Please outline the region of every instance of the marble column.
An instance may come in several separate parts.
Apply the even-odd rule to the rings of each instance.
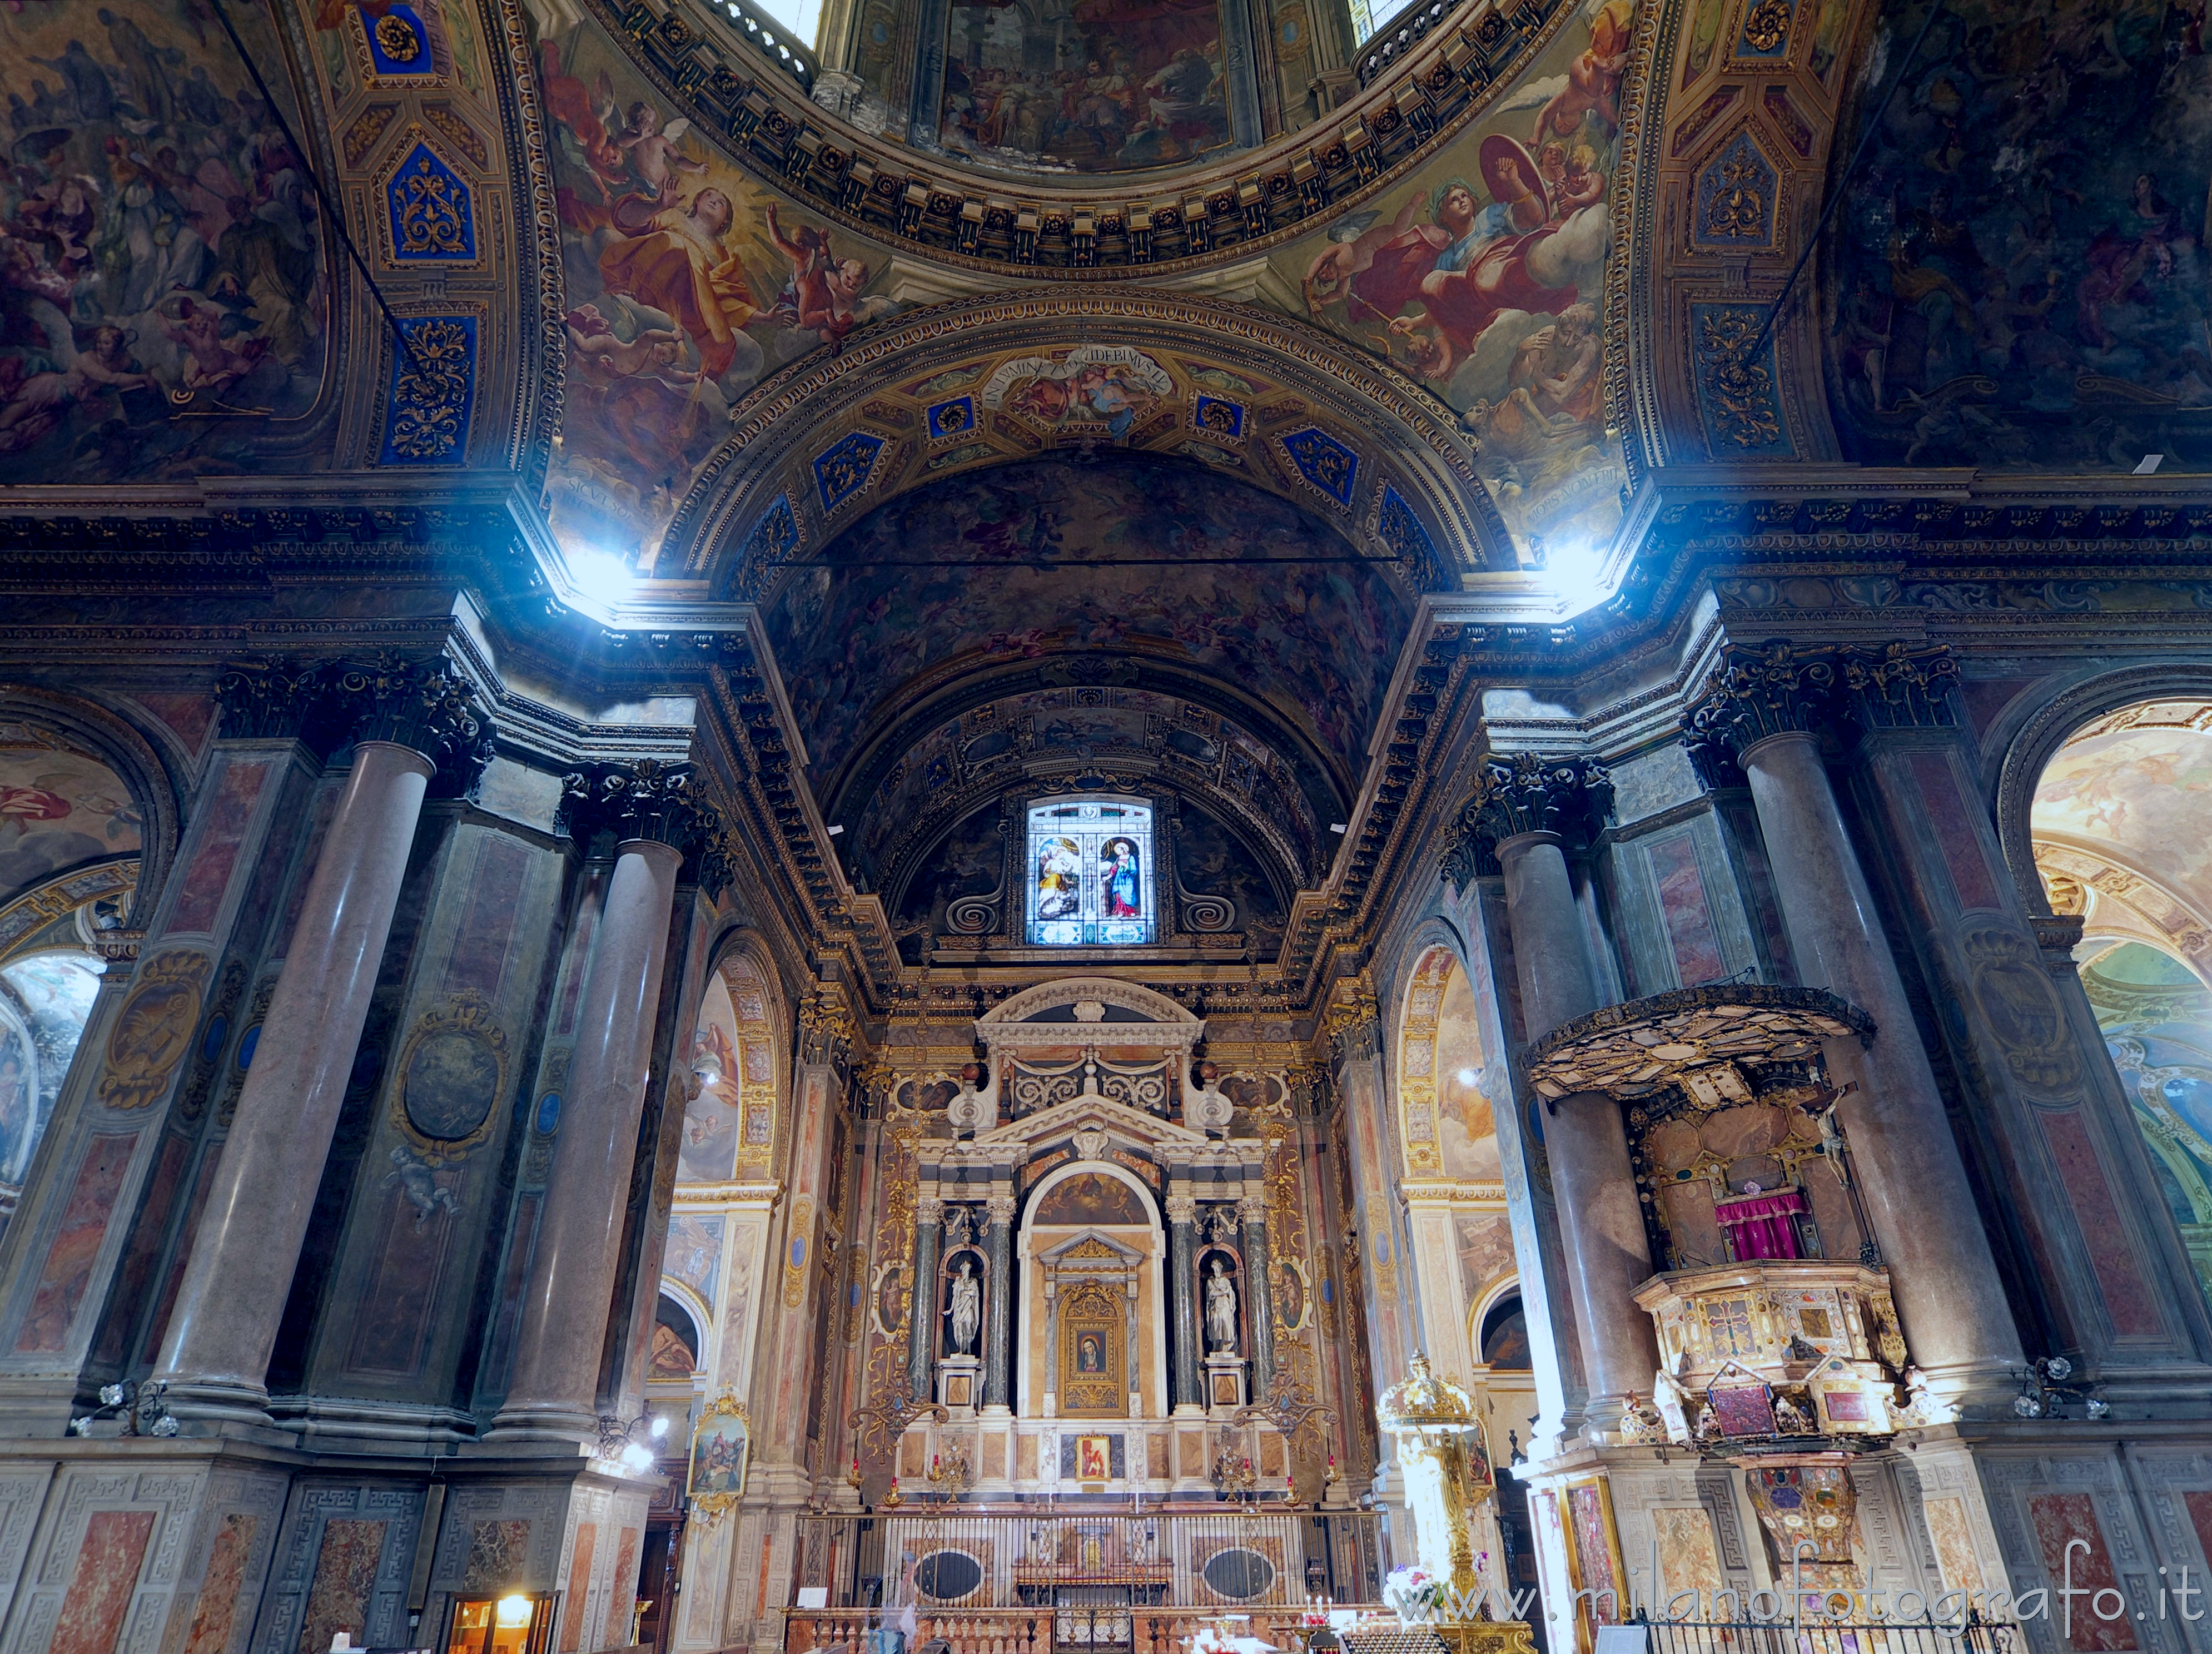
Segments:
[[[1815,733],[1787,727],[1751,740],[1741,751],[1801,982],[1826,989],[1869,1013],[1878,1030],[1869,1048],[1836,1041],[1829,1054],[1837,1080],[1858,1082],[1838,1110],[1912,1356],[1947,1396],[2005,1390],[2022,1359],[2019,1338],[1912,1011],[1823,763]]]
[[[1010,1409],[1012,1359],[1011,1311],[1014,1285],[1012,1266],[1012,1225],[1015,1203],[1012,1195],[993,1195],[988,1201],[987,1248],[990,1274],[984,1403],[986,1409]]]
[[[1589,1394],[1585,1423],[1599,1432],[1618,1426],[1624,1394],[1648,1394],[1658,1362],[1652,1323],[1630,1295],[1653,1272],[1619,1104],[1604,1093],[1584,1093],[1551,1104],[1544,1122],[1545,1147],[1559,1213],[1563,1249]],[[1602,999],[1589,956],[1559,834],[1541,829],[1517,833],[1499,841],[1495,850],[1504,877],[1526,1031],[1532,1041],[1601,1006]]]
[[[647,1084],[681,850],[648,837],[620,842],[581,994],[568,1094],[559,1122],[544,1214],[532,1256],[508,1393],[487,1440],[596,1442],[599,1377]]]
[[[316,861],[191,1250],[156,1370],[172,1412],[183,1420],[267,1425],[265,1375],[386,944],[434,763],[417,745],[372,739],[356,745],[351,769]]]
[[[943,1201],[933,1195],[918,1200],[909,1334],[909,1383],[911,1396],[917,1402],[933,1401],[933,1369],[941,1339],[939,1268],[943,1218]]]
[[[1188,1193],[1170,1194],[1165,1203],[1169,1225],[1169,1257],[1174,1360],[1173,1407],[1175,1411],[1203,1414],[1206,1402],[1200,1376],[1200,1355],[1195,1297],[1195,1198]]]
[[[1238,1204],[1243,1229],[1243,1250],[1253,1360],[1252,1395],[1254,1401],[1266,1401],[1273,1375],[1273,1318],[1269,1250],[1266,1205],[1263,1197],[1249,1193]]]

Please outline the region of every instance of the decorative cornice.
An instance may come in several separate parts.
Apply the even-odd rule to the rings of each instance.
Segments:
[[[750,74],[758,53],[649,0],[592,0],[591,10],[627,44],[631,59],[687,117],[769,183],[851,228],[949,265],[1012,277],[1071,271],[1108,279],[1189,271],[1245,258],[1297,237],[1404,177],[1483,113],[1574,12],[1559,0],[1465,7],[1326,120],[1213,165],[1162,173],[1085,175],[1073,190],[1048,175],[1012,177],[860,131],[803,97],[787,73]]]

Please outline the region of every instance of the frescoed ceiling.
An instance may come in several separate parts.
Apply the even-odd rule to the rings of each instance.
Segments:
[[[1305,763],[1321,762],[1328,793],[1349,797],[1405,633],[1410,593],[1318,517],[1235,478],[1151,457],[1107,453],[1089,457],[1054,455],[936,481],[872,511],[811,560],[784,573],[763,609],[819,796],[835,798],[874,725],[902,715],[959,676],[1017,660],[1050,661],[1073,680],[1215,684],[1206,698],[1248,701],[1302,739]]]
[[[2171,700],[2130,706],[2097,720],[2070,737],[2045,768],[2030,816],[2034,857],[2056,912],[2083,915],[2087,945],[2100,951],[2122,939],[2139,939],[2189,964],[2212,987],[2212,847],[2205,830],[2208,801],[2212,801],[2212,703]]]

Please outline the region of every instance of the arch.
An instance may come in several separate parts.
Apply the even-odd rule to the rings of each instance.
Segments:
[[[1997,766],[1991,800],[2001,848],[2008,868],[2033,915],[2049,915],[2052,911],[2035,864],[2030,816],[2044,772],[2060,747],[2084,724],[2133,703],[2192,696],[2212,700],[2212,665],[2178,660],[2148,663],[2051,683],[2045,688],[2039,704],[2018,720]]]
[[[136,846],[141,866],[126,924],[141,927],[157,903],[175,857],[181,830],[182,808],[173,770],[155,745],[127,718],[87,701],[26,685],[0,684],[0,766],[6,765],[11,751],[33,761],[39,750],[75,755],[106,770],[125,788],[137,816]],[[21,888],[9,890],[6,878],[0,876],[0,908],[22,895],[28,885],[115,855],[111,840],[107,849],[78,856],[66,866],[50,866]],[[12,783],[0,774],[0,789]],[[38,731],[47,732],[49,739],[38,739]]]
[[[998,294],[911,312],[853,339],[836,357],[809,356],[766,380],[732,410],[731,436],[702,465],[668,528],[660,557],[726,596],[760,601],[782,571],[817,550],[864,511],[949,473],[917,466],[904,480],[877,476],[872,457],[863,480],[827,508],[813,468],[830,451],[828,434],[866,426],[870,408],[916,401],[910,386],[970,369],[980,386],[996,365],[1058,349],[1123,348],[1278,386],[1304,400],[1318,440],[1355,459],[1348,501],[1302,483],[1295,463],[1239,465],[1239,476],[1316,513],[1361,552],[1412,558],[1413,590],[1454,587],[1462,571],[1517,569],[1519,558],[1476,476],[1473,447],[1449,410],[1403,374],[1311,324],[1251,306],[1157,289],[1055,286],[1014,295]],[[1215,468],[1181,455],[1187,433],[1163,429],[1159,448],[1201,470]],[[992,450],[971,462],[987,467],[1020,462],[1030,450]],[[872,438],[871,456],[887,447],[902,429],[896,421]],[[909,425],[924,409],[896,410]],[[1386,513],[1386,490],[1399,502]]]
[[[711,1314],[701,1313],[691,1293],[665,1281],[660,1285],[655,1302],[654,1326],[647,1366],[647,1380],[659,1382],[691,1381],[696,1376],[708,1370],[713,1353],[708,1347],[706,1329],[713,1324]],[[673,1341],[687,1347],[692,1360],[690,1368],[680,1373],[665,1365],[665,1358],[671,1352],[672,1341],[663,1337],[664,1330],[673,1335]]]
[[[689,1055],[695,1088],[686,1104],[686,1124],[678,1165],[679,1182],[713,1183],[764,1179],[771,1175],[783,1124],[784,1051],[775,1032],[775,976],[757,937],[742,933],[728,939],[708,972]]]
[[[1025,1327],[1043,1313],[1044,1262],[1039,1254],[1037,1215],[1049,1193],[1077,1177],[1100,1173],[1134,1192],[1152,1237],[1147,1258],[1141,1266],[1141,1300],[1146,1308],[1139,1326],[1149,1329],[1152,1347],[1145,1363],[1141,1390],[1156,1402],[1158,1414],[1165,1417],[1168,1396],[1166,1230],[1159,1204],[1144,1182],[1127,1169],[1108,1160],[1078,1159],[1054,1168],[1025,1195],[1015,1245],[1016,1270],[1008,1288],[1019,1294],[1012,1302],[1021,1307],[1016,1323]],[[1015,1395],[1022,1416],[1037,1416],[1044,1389],[1053,1387],[1034,1368],[1034,1351],[1050,1341],[1023,1335],[1016,1339]],[[1057,1254],[1094,1237],[1109,1252],[1121,1256],[1130,1250],[1115,1237],[1114,1228],[1082,1225],[1053,1227],[1059,1237],[1048,1249]],[[1129,1371],[1135,1374],[1140,1353],[1133,1349],[1126,1352]],[[1049,1317],[1034,1321],[1036,1327],[1048,1327]],[[1044,1359],[1054,1360],[1054,1353],[1046,1347]]]
[[[1477,1365],[1502,1372],[1533,1371],[1533,1359],[1527,1331],[1527,1303],[1517,1276],[1507,1276],[1474,1301],[1468,1316],[1468,1341]],[[1518,1337],[1519,1365],[1501,1365],[1492,1360],[1493,1342],[1506,1332],[1505,1322],[1517,1317],[1521,1323]]]
[[[1151,1189],[1131,1171],[1111,1161],[1077,1159],[1055,1167],[1036,1184],[1024,1199],[1020,1226],[1024,1236],[1034,1225],[1035,1214],[1041,1207],[1044,1196],[1051,1190],[1080,1175],[1103,1174],[1134,1191],[1147,1224],[1164,1235],[1165,1230],[1161,1209]]]
[[[1399,1006],[1396,1071],[1401,1158],[1407,1176],[1473,1183],[1503,1183],[1503,1175],[1493,1104],[1484,1087],[1491,1067],[1468,973],[1456,949],[1439,939],[1424,948],[1405,981]]]

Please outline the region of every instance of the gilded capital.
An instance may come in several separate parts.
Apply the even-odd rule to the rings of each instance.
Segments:
[[[1587,756],[1550,757],[1524,752],[1508,755],[1492,754],[1485,757],[1440,863],[1440,873],[1462,889],[1471,877],[1496,873],[1495,846],[1502,841],[1531,832],[1589,833],[1601,824],[1612,806],[1612,789],[1607,769]]]

